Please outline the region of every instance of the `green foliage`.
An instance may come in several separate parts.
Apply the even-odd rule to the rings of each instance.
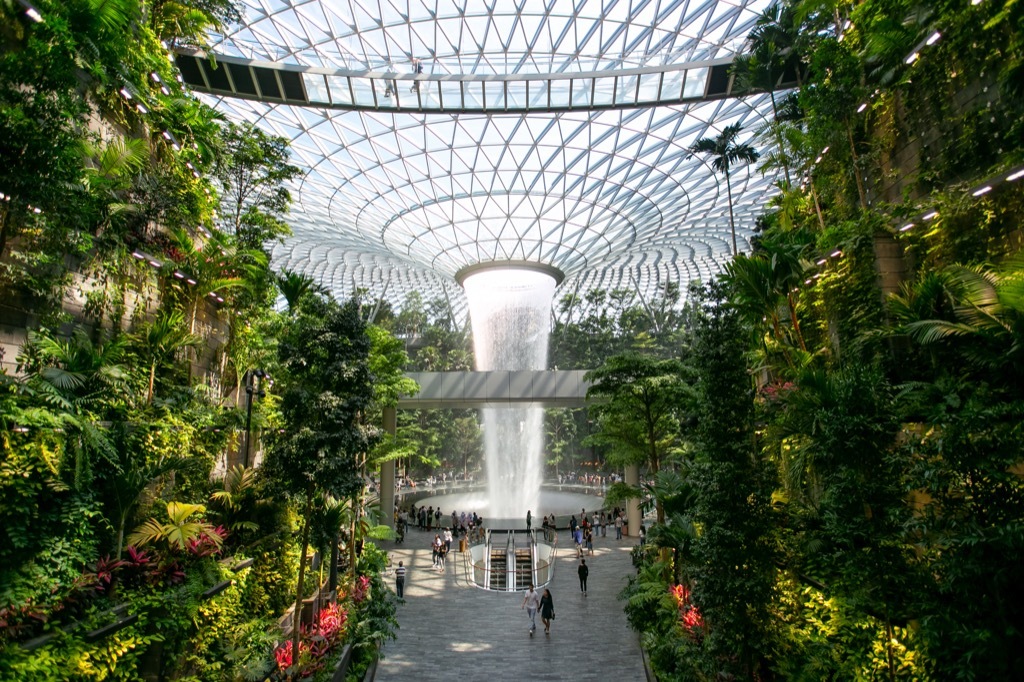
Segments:
[[[46,612],[54,605],[48,603],[52,595],[64,592],[95,558],[104,524],[94,497],[87,492],[76,492],[63,483],[58,471],[60,439],[44,433],[31,437],[3,432],[2,457],[0,461],[0,522],[4,530],[5,541],[0,544],[0,608],[31,603]]]
[[[727,290],[716,284],[701,293],[701,308],[695,326],[691,360],[696,380],[698,407],[694,459],[690,475],[694,498],[692,520],[701,532],[693,547],[693,565],[688,569],[694,580],[693,599],[706,620],[708,633],[703,643],[705,657],[700,665],[709,676],[722,673],[754,677],[765,665],[761,658],[769,640],[767,612],[774,576],[770,501],[775,482],[772,471],[755,447],[753,428],[754,402],[743,354],[749,334],[737,310],[726,300]]]
[[[194,633],[183,650],[181,670],[185,679],[213,682],[224,680],[241,680],[264,679],[274,669],[272,649],[277,637],[276,619],[269,615],[262,618],[254,615],[265,611],[253,612],[246,598],[252,582],[256,579],[255,567],[230,576],[236,584],[215,597],[198,604],[192,622]]]
[[[370,341],[354,300],[343,305],[314,298],[305,298],[297,315],[280,342],[279,357],[285,372],[281,409],[286,432],[274,436],[263,474],[289,496],[304,497],[313,486],[340,498],[348,498],[361,488],[357,457],[367,452],[378,436],[361,422],[372,400],[372,376],[369,366]]]
[[[610,356],[629,351],[633,351],[662,358],[677,357],[684,317],[679,309],[680,295],[678,283],[670,282],[654,297],[644,298],[634,288],[613,290],[591,289],[583,296],[568,293],[557,304],[556,322],[550,337],[550,362],[553,367],[561,369],[592,369],[601,365]]]
[[[190,544],[207,540],[217,547],[221,545],[223,538],[215,532],[212,525],[201,520],[189,519],[195,515],[203,515],[206,510],[205,505],[187,504],[169,501],[166,506],[167,524],[155,518],[150,519],[137,528],[128,538],[129,543],[142,547],[149,544],[164,543],[172,550],[185,550]]]
[[[287,138],[268,135],[251,123],[229,123],[222,128],[220,153],[216,167],[216,174],[222,185],[222,209],[227,216],[239,246],[251,250],[263,250],[270,241],[281,241],[292,232],[283,219],[291,199],[289,191],[283,185],[301,174],[298,168],[287,163],[289,154]]]

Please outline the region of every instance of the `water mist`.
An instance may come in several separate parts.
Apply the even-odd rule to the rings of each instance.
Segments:
[[[548,341],[552,303],[557,282],[551,274],[535,268],[495,266],[467,274],[462,281],[469,305],[477,370],[543,370],[547,368]],[[532,407],[482,408],[488,496],[487,513],[493,519],[521,520],[530,509],[537,517],[543,472],[544,424],[544,408]]]

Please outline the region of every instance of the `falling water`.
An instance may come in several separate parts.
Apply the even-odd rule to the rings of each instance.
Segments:
[[[547,351],[551,308],[556,282],[546,273],[526,268],[498,267],[469,274],[462,282],[469,302],[477,370],[542,370],[547,368]],[[523,519],[529,509],[537,516],[543,469],[544,424],[542,407],[482,408],[488,491],[487,515],[492,519]]]

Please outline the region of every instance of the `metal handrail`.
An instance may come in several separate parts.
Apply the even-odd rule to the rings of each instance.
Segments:
[[[463,553],[469,555],[463,557],[463,570],[467,584],[478,588],[491,590],[492,574],[495,568],[491,563],[492,554],[504,554],[506,560],[504,569],[506,578],[503,590],[515,592],[525,572],[520,572],[517,565],[515,534],[522,531],[506,531],[506,542],[503,550],[494,546],[494,539],[489,529],[486,533],[487,542],[481,560],[473,560],[471,552]],[[549,583],[553,578],[553,572],[557,556],[557,535],[545,534],[543,543],[549,546],[551,551],[546,561],[539,558],[539,542],[537,530],[530,529],[527,542],[530,553],[529,582],[539,587]],[[477,577],[478,572],[482,573],[478,581]],[[541,579],[543,574],[547,579]]]

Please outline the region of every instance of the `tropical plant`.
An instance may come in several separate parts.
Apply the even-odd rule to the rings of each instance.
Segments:
[[[279,356],[284,372],[284,389],[281,402],[283,432],[275,435],[262,470],[270,484],[287,496],[302,501],[301,558],[308,550],[313,507],[318,491],[339,499],[353,498],[362,488],[361,463],[378,439],[378,433],[363,422],[373,399],[372,375],[369,367],[370,341],[356,301],[352,299],[344,305],[312,297],[305,297],[279,346]],[[298,651],[299,627],[305,561],[299,561],[292,651]]]
[[[759,157],[758,153],[750,144],[736,142],[742,127],[740,122],[724,127],[717,136],[701,138],[688,148],[689,156],[702,155],[711,155],[711,168],[716,172],[724,173],[727,189],[733,257],[738,254],[731,188],[731,169],[738,164],[747,164],[755,162]]]
[[[126,374],[125,367],[121,362],[124,350],[123,338],[94,343],[82,328],[75,330],[70,339],[59,339],[47,330],[32,331],[19,357],[19,367],[25,376],[19,383],[19,388],[28,399],[47,408],[46,415],[38,414],[53,426],[64,429],[67,443],[61,465],[62,470],[72,469],[75,487],[84,487],[92,478],[91,464],[95,455],[111,462],[116,461],[116,453],[106,432],[95,424],[95,415],[122,407]]]
[[[727,298],[728,289],[716,283],[698,292],[699,312],[694,327],[691,359],[697,393],[696,429],[688,481],[694,491],[689,517],[700,532],[692,547],[693,562],[686,568],[693,581],[692,599],[706,622],[704,674],[710,675],[736,675],[753,679],[764,666],[762,655],[768,640],[769,619],[768,612],[774,578],[772,526],[769,511],[775,481],[769,463],[761,456],[754,437],[754,402],[744,354],[749,334],[737,309]]]
[[[806,354],[807,348],[797,314],[797,293],[810,267],[810,263],[803,258],[804,246],[798,243],[763,240],[760,251],[749,256],[742,255],[735,258],[726,266],[726,274],[723,280],[729,283],[732,289],[732,299],[744,316],[746,322],[753,328],[761,328],[764,320],[769,323],[775,342],[779,344],[789,366],[793,368],[794,364],[789,347],[794,344]],[[783,321],[789,323],[784,328]]]
[[[188,332],[183,314],[179,311],[163,311],[151,322],[147,323],[132,336],[136,351],[149,365],[149,376],[146,403],[152,404],[158,370],[170,366],[178,354],[187,349],[196,349],[202,341],[197,336]]]
[[[239,246],[244,249],[262,250],[268,241],[281,239],[292,233],[283,219],[290,202],[290,193],[284,184],[301,174],[298,168],[287,163],[289,154],[287,138],[268,135],[250,123],[236,124],[230,123],[222,128],[221,152],[215,169],[222,186],[221,205],[228,218],[228,222]]]
[[[277,278],[277,284],[279,289],[284,296],[287,304],[288,311],[294,311],[302,297],[311,294],[321,295],[326,293],[325,289],[308,276],[285,269],[280,272]]]
[[[950,266],[942,275],[931,275],[923,281],[914,300],[934,301],[929,309],[913,311],[906,298],[896,300],[896,312],[906,320],[903,326],[904,331],[923,346],[944,343],[954,346],[971,366],[991,378],[1019,386],[1024,379],[1024,253],[1018,253],[997,266]],[[952,304],[952,318],[909,319],[916,314],[942,312]],[[940,282],[945,286],[929,295]]]
[[[105,474],[102,488],[105,498],[113,508],[113,518],[115,526],[115,539],[114,558],[120,558],[124,548],[124,532],[128,522],[137,507],[144,492],[156,481],[167,474],[188,469],[193,464],[185,457],[165,457],[151,462],[128,453],[127,449],[119,448],[118,453],[119,457],[118,466]]]
[[[585,377],[591,384],[587,391],[588,409],[597,422],[597,431],[588,438],[588,442],[612,446],[609,459],[619,464],[645,464],[653,477],[678,454],[681,448],[680,433],[681,420],[687,417],[689,393],[684,365],[677,360],[655,360],[632,352],[610,357],[602,367],[588,372]],[[664,506],[656,500],[657,522],[664,523]]]
[[[209,498],[214,512],[221,524],[234,533],[258,530],[259,526],[252,518],[259,500],[256,498],[257,480],[256,470],[239,465],[235,465],[226,472],[222,484],[222,489],[213,492]]]
[[[162,543],[172,550],[183,551],[201,544],[209,544],[219,548],[223,542],[225,533],[206,521],[190,518],[204,515],[207,509],[204,505],[173,502],[166,502],[166,514],[169,522],[164,522],[156,518],[149,519],[133,531],[128,538],[130,544],[141,547],[151,544]]]

